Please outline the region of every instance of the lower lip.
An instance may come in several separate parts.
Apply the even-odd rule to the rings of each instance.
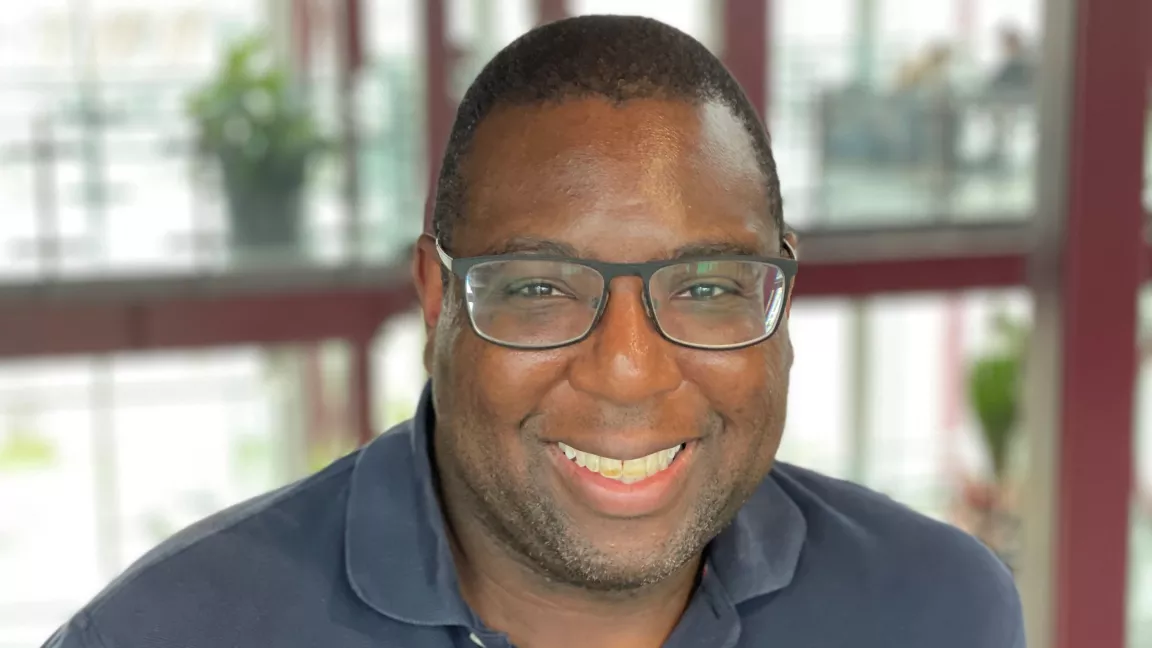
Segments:
[[[683,477],[694,453],[696,443],[688,442],[677,454],[668,468],[640,481],[629,484],[605,477],[580,466],[565,455],[556,444],[551,444],[551,454],[565,482],[588,507],[605,516],[620,518],[636,518],[651,515],[669,506],[683,488]]]

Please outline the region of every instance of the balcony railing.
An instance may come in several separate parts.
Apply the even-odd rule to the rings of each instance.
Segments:
[[[60,82],[13,89],[0,88],[0,95],[22,98],[0,112],[0,233],[0,282],[33,282],[156,275],[219,274],[242,270],[389,264],[399,259],[421,229],[424,199],[419,108],[409,70],[374,69],[359,84],[358,128],[353,147],[316,160],[304,191],[301,244],[288,250],[272,247],[239,250],[231,245],[219,172],[194,152],[192,126],[181,111],[191,80],[132,81],[91,87]],[[319,121],[340,141],[348,141],[333,111],[317,101]],[[358,174],[359,195],[350,203],[345,188],[350,174]]]

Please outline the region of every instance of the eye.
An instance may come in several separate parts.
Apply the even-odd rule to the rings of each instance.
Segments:
[[[704,301],[718,298],[732,293],[731,289],[715,284],[695,284],[680,293],[676,296],[694,300]]]
[[[526,283],[514,284],[507,289],[507,295],[522,298],[543,298],[564,296],[564,293],[558,288],[551,284],[543,282]]]

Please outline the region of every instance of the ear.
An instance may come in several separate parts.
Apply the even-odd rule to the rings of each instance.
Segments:
[[[799,260],[798,248],[799,244],[798,238],[795,232],[790,229],[785,233],[783,238],[784,244],[784,251],[794,260]],[[790,317],[791,309],[795,293],[795,289],[796,277],[794,277],[792,289],[789,295],[789,300],[786,306],[786,317]]]
[[[426,371],[431,372],[431,350],[434,345],[436,327],[442,314],[444,294],[444,283],[442,279],[442,266],[436,248],[435,239],[424,233],[416,242],[412,263],[413,280],[425,327],[426,339],[424,353],[424,362]]]

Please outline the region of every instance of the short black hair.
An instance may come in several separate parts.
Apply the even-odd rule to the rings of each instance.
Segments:
[[[766,184],[767,214],[783,237],[784,229],[779,182],[767,132],[745,93],[723,64],[700,42],[676,28],[643,16],[589,15],[560,20],[532,29],[496,54],[475,79],[461,100],[445,152],[437,183],[433,216],[433,232],[448,250],[454,227],[463,215],[467,191],[461,169],[478,126],[498,106],[540,104],[598,96],[618,104],[633,99],[655,98],[701,103],[716,102],[732,110],[749,135]]]

